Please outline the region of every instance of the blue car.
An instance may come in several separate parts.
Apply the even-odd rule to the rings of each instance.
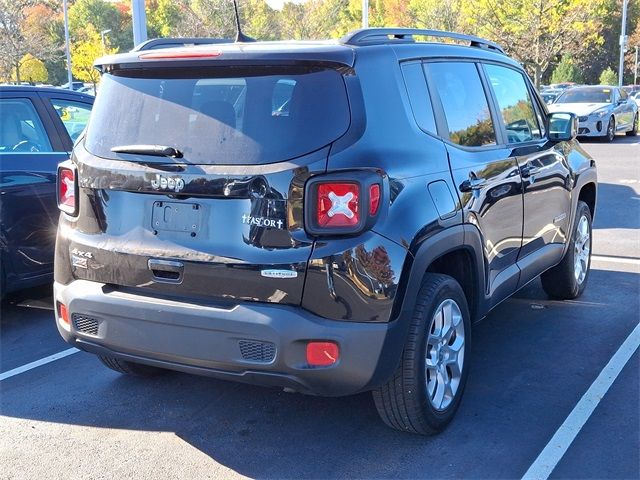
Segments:
[[[56,199],[56,175],[58,162],[68,159],[75,139],[82,133],[87,123],[95,97],[62,89],[24,86],[0,86],[0,293],[4,295],[17,290],[51,282],[52,278],[55,237],[59,214]]]

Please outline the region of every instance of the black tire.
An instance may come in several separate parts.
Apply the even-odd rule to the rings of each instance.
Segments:
[[[635,114],[634,121],[633,120],[632,130],[627,132],[626,133],[627,136],[636,136],[638,132],[640,112]]]
[[[592,218],[590,210],[588,206],[585,202],[579,201],[577,207],[576,215],[572,233],[566,253],[561,262],[556,266],[548,270],[541,275],[542,286],[544,290],[551,298],[563,300],[577,298],[582,294],[586,286],[590,270],[592,229]],[[586,272],[584,276],[581,280],[576,277],[576,244],[580,222],[583,217],[587,219],[588,224],[589,244],[588,258],[586,262]]]
[[[451,277],[440,274],[426,274],[419,292],[400,364],[393,376],[386,384],[372,392],[374,401],[380,417],[388,426],[401,431],[427,435],[431,435],[442,431],[452,419],[459,406],[468,375],[471,321],[466,299],[462,287]],[[433,328],[434,315],[440,306],[449,300],[453,300],[459,308],[462,319],[456,328],[462,326],[465,334],[456,341],[462,341],[462,367],[457,388],[446,407],[442,409],[435,409],[429,397],[425,364],[429,332]],[[453,377],[447,365],[446,369],[448,377]],[[453,345],[456,339],[451,339],[448,345]],[[431,356],[436,349],[430,348]]]
[[[602,140],[608,143],[614,142],[616,130],[615,129],[615,122],[616,124],[614,117],[612,116],[609,120],[607,127],[606,133],[605,134],[602,138]]]
[[[113,357],[99,355],[98,357],[103,364],[109,368],[119,373],[143,377],[153,377],[165,373],[166,370],[159,368],[127,361]]]

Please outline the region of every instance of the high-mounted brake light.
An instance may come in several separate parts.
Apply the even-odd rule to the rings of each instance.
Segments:
[[[218,57],[222,55],[222,52],[218,51],[177,51],[175,52],[150,52],[142,53],[137,57],[141,60],[152,60],[175,59],[189,59],[212,58]]]
[[[75,167],[65,162],[58,167],[57,186],[57,190],[58,206],[60,210],[70,215],[75,215],[77,212],[77,180]]]

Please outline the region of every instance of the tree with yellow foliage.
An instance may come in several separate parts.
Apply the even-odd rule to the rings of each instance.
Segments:
[[[586,46],[600,41],[599,33],[600,29],[599,12],[603,7],[602,0],[514,0],[477,0],[462,3],[462,11],[468,25],[467,29],[501,44],[509,54],[522,62],[539,86],[542,76],[561,55],[574,54],[584,51]]]
[[[30,54],[25,54],[19,62],[19,74],[17,68],[14,68],[12,74],[12,80],[17,82],[26,81],[33,84],[46,82],[48,79],[48,72],[43,62],[37,58]]]
[[[99,80],[100,76],[99,72],[95,69],[94,64],[95,60],[100,57],[106,55],[116,53],[117,49],[110,48],[106,40],[104,46],[100,35],[92,26],[88,26],[83,35],[84,39],[74,43],[71,47],[71,59],[73,76],[81,81],[93,83],[94,87]]]

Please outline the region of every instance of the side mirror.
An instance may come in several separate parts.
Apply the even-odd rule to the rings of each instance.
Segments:
[[[578,132],[578,119],[575,114],[566,112],[558,112],[552,113],[548,116],[548,136],[551,141],[570,141],[576,139]]]

